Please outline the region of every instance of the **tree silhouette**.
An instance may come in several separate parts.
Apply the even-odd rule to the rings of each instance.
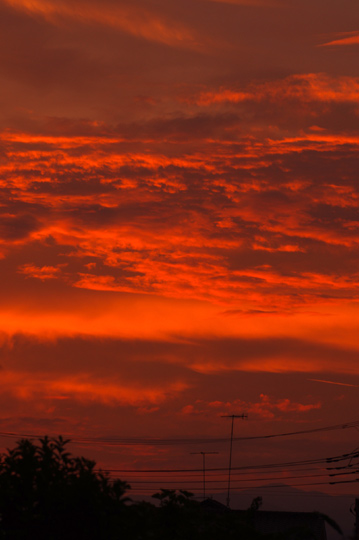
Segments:
[[[107,476],[95,471],[95,462],[82,457],[74,458],[65,449],[68,442],[61,437],[54,439],[44,437],[38,445],[26,439],[19,441],[16,447],[0,456],[0,538],[36,538],[40,540],[79,539],[118,538],[122,528],[123,508],[126,501],[124,494],[129,485],[121,481],[110,482]]]
[[[260,497],[255,498],[247,511],[231,511],[226,508],[218,512],[194,500],[192,494],[183,490],[161,490],[153,496],[158,502],[158,506],[145,502],[125,504],[131,500],[124,496],[130,485],[120,480],[111,481],[108,476],[95,470],[95,462],[81,457],[74,457],[65,449],[68,442],[61,437],[54,439],[43,437],[37,444],[27,439],[20,440],[15,448],[0,455],[0,539],[22,540],[26,539],[47,540],[221,540],[255,540],[263,538],[282,540],[308,538],[310,532],[301,528],[281,534],[262,535],[254,529],[254,519],[262,501]]]

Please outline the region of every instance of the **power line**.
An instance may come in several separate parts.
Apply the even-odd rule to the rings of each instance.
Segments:
[[[307,468],[297,469],[293,472],[301,472],[318,471],[332,470],[343,469],[347,470],[348,467],[335,468],[319,467],[309,467]],[[173,472],[172,475],[179,475],[182,479],[184,475],[185,476],[190,478],[199,477],[203,477],[203,472],[202,474],[195,472],[194,473],[190,472],[184,474],[181,472]],[[222,477],[224,473],[218,472],[211,472],[211,470],[206,469],[206,477],[212,478],[213,477]],[[253,472],[247,471],[243,471],[237,472],[232,467],[232,476],[238,475],[242,477],[246,475],[253,475]],[[142,471],[143,470],[138,470],[131,473],[127,473],[127,476],[133,476],[135,480]],[[111,473],[122,472],[118,469],[101,469],[101,472]],[[274,472],[271,470],[265,470],[261,471],[261,475],[271,474]],[[289,471],[287,469],[276,469],[276,472],[280,473]],[[169,473],[164,472],[165,475]],[[355,465],[359,466],[359,464]],[[160,472],[163,473],[163,471]]]
[[[100,437],[70,437],[70,442],[74,443],[89,444],[103,444],[117,446],[134,446],[138,445],[161,446],[181,445],[202,444],[215,444],[227,443],[229,439],[225,437],[219,438],[137,438]],[[234,437],[232,441],[259,440],[298,435],[315,433],[354,428],[359,428],[359,421],[354,421],[335,425],[327,426],[320,428],[272,434],[254,436],[238,437]],[[24,433],[19,433],[0,431],[0,436],[11,438],[42,438],[44,435]]]
[[[259,465],[255,465],[236,467],[232,467],[232,471],[260,470],[263,469],[274,469],[286,467],[293,467],[305,465],[313,465],[317,464],[319,465],[347,460],[354,455],[358,455],[356,454],[342,454],[337,456],[307,460],[303,460],[291,462],[286,462],[274,463]],[[195,469],[103,469],[104,472],[135,473],[176,473],[199,472],[203,470],[197,468]],[[228,468],[222,468],[207,468],[207,472],[215,472],[228,471]]]
[[[295,487],[303,487],[324,486],[343,484],[351,484],[359,482],[359,477],[358,479],[341,481],[325,482],[300,483],[294,484],[268,485],[269,486],[262,485],[257,487],[256,489],[276,489],[274,490]],[[153,493],[156,488],[146,488],[136,487],[130,491],[145,492],[149,492]],[[210,492],[224,493],[226,489],[224,484],[223,488],[219,487],[213,487]],[[245,486],[234,486],[233,490],[234,489],[240,491],[247,491],[248,488]],[[202,488],[200,487],[192,487],[186,491],[195,491],[200,492]],[[305,492],[303,495],[307,495]]]
[[[156,479],[146,480],[137,479],[135,480],[130,480],[131,485],[140,484],[184,484],[201,484],[201,480],[175,479],[170,480]],[[266,478],[265,481],[280,480],[287,481],[287,480],[308,478],[329,477],[349,475],[355,474],[359,474],[359,470],[354,471],[343,473],[338,473],[334,475],[323,474],[309,475],[290,476],[284,477],[274,477]],[[256,478],[244,479],[243,482],[260,482],[265,479],[258,477]],[[226,482],[224,478],[218,480],[206,480],[207,484],[222,483]]]

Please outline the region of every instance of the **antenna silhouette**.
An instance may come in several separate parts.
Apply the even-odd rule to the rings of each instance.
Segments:
[[[200,451],[202,452],[192,452],[189,454],[196,455],[202,455],[203,459],[203,499],[204,501],[206,497],[205,478],[205,456],[209,454],[218,454],[218,452],[206,452]]]
[[[230,488],[231,472],[232,454],[233,434],[234,424],[234,420],[235,418],[239,418],[243,419],[248,418],[248,416],[244,414],[240,415],[236,415],[232,414],[234,415],[220,415],[224,418],[230,418],[232,419],[231,426],[230,449],[229,456],[228,479],[227,500],[227,506],[229,509],[230,503]]]

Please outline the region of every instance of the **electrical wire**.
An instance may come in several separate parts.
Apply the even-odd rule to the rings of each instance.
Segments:
[[[190,445],[195,444],[215,444],[228,443],[229,437],[215,438],[133,438],[109,437],[75,437],[70,439],[71,443],[91,444],[104,444],[114,446],[147,446],[145,445],[154,446]],[[350,422],[318,428],[296,431],[254,436],[238,437],[234,437],[232,441],[259,440],[315,433],[354,428],[359,428],[359,420]],[[27,438],[42,438],[42,435],[28,434],[23,434],[1,431],[0,436],[14,438],[22,437]]]
[[[203,484],[203,480],[198,480],[178,479],[166,480],[160,479],[142,480],[139,479],[135,480],[131,480],[131,485],[140,484],[175,484],[173,483],[182,484]],[[264,479],[267,481],[277,480],[281,480],[285,481],[293,479],[312,478],[342,476],[346,475],[359,474],[359,471],[352,471],[350,472],[333,474],[301,475],[297,476],[277,477],[272,477]],[[223,483],[227,481],[227,479],[223,477],[222,479],[218,480],[211,480],[206,477],[206,484]],[[260,478],[251,478],[249,479],[240,479],[244,482],[256,482],[264,480]]]
[[[258,470],[265,469],[273,469],[287,467],[292,467],[304,465],[324,464],[346,460],[347,460],[354,454],[340,454],[342,455],[323,458],[290,462],[273,463],[269,464],[234,467],[231,468],[232,471]],[[190,469],[103,469],[103,472],[134,473],[179,473],[198,472],[202,472],[204,468],[194,468]],[[205,472],[213,472],[228,471],[228,467],[223,467],[219,468],[207,468]]]
[[[175,476],[193,478],[198,477],[203,479],[203,468],[201,473],[197,472],[193,473],[189,472],[185,474],[176,472],[171,474]],[[334,470],[337,468],[330,469],[323,467],[311,467],[313,468],[295,469],[294,472],[309,472],[313,471],[317,472],[329,470]],[[206,469],[205,473],[207,478],[223,477],[224,474],[228,474],[228,468],[223,472],[210,472]],[[253,475],[253,472],[247,471],[234,471],[234,473],[232,468],[232,477],[238,476],[242,477],[248,475]],[[138,480],[138,475],[143,471],[139,470],[132,473],[127,474],[127,476]],[[105,472],[111,475],[119,471],[116,469],[101,469],[101,472]],[[261,475],[271,474],[274,472],[271,470],[265,470],[261,471]],[[275,470],[278,474],[282,472],[285,473],[289,471],[286,469],[280,470]],[[347,467],[342,467],[342,469],[347,469]],[[166,476],[168,473],[165,473]]]
[[[341,484],[351,484],[359,482],[359,477],[358,479],[341,481],[325,482],[300,483],[294,484],[268,485],[269,486],[262,485],[257,488],[261,490],[269,488],[270,489],[282,489],[296,487],[302,487],[325,486]],[[137,492],[152,492],[159,488],[146,488],[136,487],[130,491]],[[224,481],[223,487],[215,487],[211,488],[210,492],[222,493],[226,492],[227,488]],[[240,486],[232,485],[232,490],[242,491],[241,490],[247,491],[247,486]],[[196,491],[201,492],[203,488],[199,486],[200,487],[193,487],[189,489],[181,488],[182,491]]]

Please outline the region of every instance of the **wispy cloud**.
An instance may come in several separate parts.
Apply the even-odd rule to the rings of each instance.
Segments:
[[[307,380],[317,382],[329,384],[343,386],[359,388],[359,385],[355,385],[348,383],[344,383],[335,381],[331,381],[319,379],[312,379],[312,378]]]
[[[338,38],[320,45],[321,47],[338,46],[342,46],[359,45],[359,32],[348,32],[342,37]]]
[[[18,272],[28,277],[35,278],[39,279],[43,281],[49,279],[53,279],[58,278],[60,271],[61,273],[61,267],[47,266],[38,267],[32,264],[25,264],[18,269]]]
[[[284,79],[267,82],[251,83],[248,87],[244,87],[240,89],[228,88],[221,88],[216,91],[202,92],[199,97],[194,98],[199,105],[208,105],[222,103],[239,103],[249,101],[255,102],[264,100],[273,101],[278,101],[282,103],[287,100],[296,100],[300,103],[312,101],[337,102],[346,102],[358,100],[359,94],[359,78],[355,77],[331,77],[323,73],[308,73],[310,74],[292,75]],[[359,35],[344,39],[355,39],[359,40]]]
[[[52,264],[31,258],[21,262],[17,268],[22,275],[39,279],[57,280],[77,288],[99,291],[160,295],[169,298],[207,300],[236,309],[233,303],[246,301],[248,312],[283,310],[310,303],[335,302],[337,298],[357,298],[359,275],[350,264],[345,272],[332,253],[332,249],[357,250],[359,243],[356,228],[358,196],[347,169],[356,154],[359,138],[357,134],[334,134],[321,130],[310,130],[299,135],[267,138],[236,135],[236,141],[222,137],[226,119],[214,117],[193,117],[191,122],[176,118],[167,123],[150,121],[142,126],[142,138],[136,126],[118,126],[114,137],[114,128],[101,124],[98,128],[103,135],[96,134],[96,126],[85,126],[93,135],[43,135],[6,131],[1,134],[1,142],[11,159],[0,163],[1,188],[12,194],[0,219],[0,239],[2,251],[10,253],[15,246],[30,247],[34,242],[46,250],[50,238],[61,254],[61,261]],[[317,257],[318,248],[331,263],[323,265]],[[209,140],[202,134],[207,125],[213,130],[213,137]],[[319,160],[321,164],[314,180],[311,170]],[[333,93],[346,94],[343,81]],[[300,166],[300,180],[293,179],[293,172]],[[345,172],[347,180],[338,183],[337,177]],[[276,214],[268,213],[268,204],[276,208]],[[357,87],[350,81],[348,95]],[[172,153],[172,140],[176,140],[176,154]],[[66,273],[59,271],[60,265],[67,264]],[[197,123],[201,126],[200,132],[193,134]],[[290,262],[295,256],[296,264],[293,268]],[[161,147],[157,142],[160,133],[162,138]]]
[[[224,402],[220,401],[206,402],[198,400],[193,404],[185,405],[181,411],[182,415],[203,415],[214,414],[219,417],[224,414],[240,414],[244,411],[256,417],[271,419],[283,415],[297,413],[307,413],[322,407],[321,402],[302,404],[304,403],[294,402],[288,398],[279,399],[275,399],[271,396],[264,394],[260,394],[258,402],[248,402],[238,399],[231,402]]]
[[[80,1],[74,4],[65,0],[55,2],[47,0],[5,0],[8,4],[17,9],[41,16],[52,23],[61,22],[62,18],[72,19],[84,24],[103,25],[118,29],[137,37],[175,47],[192,48],[198,48],[198,38],[195,37],[194,32],[175,21],[167,19],[159,13],[152,12],[134,4],[130,4],[121,2],[100,4]]]
[[[111,406],[121,405],[140,406],[157,404],[162,403],[184,391],[188,386],[182,382],[169,383],[166,388],[158,387],[152,382],[147,385],[132,384],[111,380],[99,380],[84,373],[76,376],[54,376],[49,373],[39,374],[7,371],[2,373],[0,384],[3,393],[8,393],[21,400],[30,401],[35,401],[39,399],[56,400],[74,400],[82,402],[97,402]]]

